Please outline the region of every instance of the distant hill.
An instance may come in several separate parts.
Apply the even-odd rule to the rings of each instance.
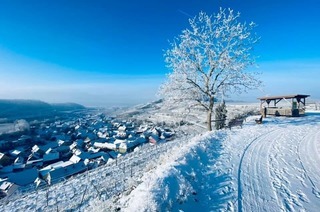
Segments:
[[[59,111],[66,111],[81,110],[86,108],[82,105],[75,103],[54,103],[56,104],[51,104],[51,106],[52,106],[54,110]]]
[[[47,115],[52,114],[53,110],[51,105],[45,102],[34,100],[0,100],[0,118],[5,118],[26,117],[42,115]]]
[[[50,104],[42,101],[36,100],[19,100],[21,99],[14,100],[10,100],[0,99],[0,118],[7,118],[11,119],[26,118],[39,117],[50,116],[57,112],[70,111],[76,110],[85,109],[85,107],[81,105],[73,103]]]

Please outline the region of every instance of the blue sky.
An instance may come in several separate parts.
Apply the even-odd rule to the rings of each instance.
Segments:
[[[169,41],[190,25],[187,20],[202,11],[212,14],[217,12],[220,7],[229,7],[241,13],[241,19],[248,22],[253,21],[258,24],[256,30],[261,39],[253,54],[260,56],[257,62],[265,86],[258,90],[239,96],[231,96],[235,99],[254,100],[259,96],[298,93],[311,94],[313,98],[320,99],[318,80],[320,76],[320,2],[316,0],[194,0],[139,0],[135,1],[113,0],[104,1],[92,0],[57,0],[53,1],[45,0],[0,0],[0,98],[38,99],[50,102],[76,102],[89,106],[129,105],[146,102],[154,99],[158,88],[169,71],[164,65],[163,50],[169,48]]]

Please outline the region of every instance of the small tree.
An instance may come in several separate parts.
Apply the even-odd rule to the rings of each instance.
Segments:
[[[215,126],[217,130],[224,128],[225,126],[226,119],[227,115],[227,111],[226,106],[224,101],[216,107],[215,114]]]
[[[212,115],[214,102],[217,97],[231,93],[240,93],[259,86],[261,82],[255,78],[257,73],[245,71],[249,66],[254,65],[254,59],[251,53],[254,45],[258,40],[257,36],[252,32],[255,26],[254,23],[247,24],[239,22],[240,13],[235,14],[232,9],[221,9],[218,13],[212,17],[201,11],[195,18],[188,20],[192,28],[183,30],[181,35],[171,44],[171,48],[165,52],[165,60],[168,67],[173,71],[167,76],[167,80],[161,87],[159,93],[167,103],[174,104],[180,104],[185,108],[193,108],[197,106],[204,108],[207,114],[207,129],[212,131]]]
[[[28,131],[30,130],[30,126],[28,122],[26,120],[22,119],[18,120],[17,119],[14,123],[14,127],[15,131]]]

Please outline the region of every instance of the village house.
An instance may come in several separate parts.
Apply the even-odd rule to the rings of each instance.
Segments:
[[[84,161],[81,161],[77,163],[73,163],[72,161],[59,161],[59,162],[49,165],[39,170],[39,174],[40,178],[46,181],[49,185],[76,174],[83,172],[87,170],[87,166]]]
[[[0,167],[3,167],[11,164],[11,161],[9,157],[3,153],[0,152]]]
[[[19,187],[19,186],[13,183],[7,181],[0,178],[0,200],[3,197],[7,196],[11,196]]]
[[[22,171],[25,167],[26,166],[24,162],[24,159],[22,157],[18,157],[14,160],[13,167],[13,171]]]
[[[15,158],[22,154],[22,151],[24,150],[13,149],[15,150],[10,150],[9,152],[10,156]]]
[[[43,165],[43,159],[41,158],[42,159],[27,160],[25,168],[34,168],[32,167],[41,168]]]

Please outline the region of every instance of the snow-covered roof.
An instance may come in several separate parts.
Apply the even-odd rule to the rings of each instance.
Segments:
[[[58,180],[62,178],[68,177],[75,174],[85,171],[87,168],[83,161],[79,161],[81,162],[75,164],[70,161],[67,161],[63,163],[63,166],[59,167],[56,168],[46,173],[44,177],[48,179],[49,175],[50,177],[50,182]]]
[[[301,98],[306,98],[310,96],[311,95],[296,94],[292,94],[294,95],[290,95],[274,96],[260,97],[257,99],[264,100],[271,100],[286,99]]]
[[[119,133],[121,131],[126,131],[126,126],[121,126],[119,127],[118,128]]]
[[[8,152],[10,152],[10,155],[14,156],[18,156],[21,152],[20,150],[15,149]]]
[[[116,139],[114,142],[114,144],[120,144],[126,142],[126,140]]]
[[[105,143],[95,142],[94,145],[95,147],[103,149],[108,149],[112,150],[116,149],[116,145],[111,143]]]
[[[89,159],[89,160],[98,158],[102,156],[107,156],[108,154],[104,152],[91,153],[87,152],[83,152],[77,157],[80,157],[82,160]]]
[[[38,145],[34,145],[32,148],[32,152],[36,152],[40,150],[39,146]]]
[[[96,153],[100,151],[100,148],[89,147],[88,150],[88,152],[92,153]]]
[[[42,158],[40,159],[32,160],[28,160],[26,163],[26,165],[31,165],[39,163],[42,163],[43,159]]]
[[[58,161],[58,162],[51,164],[46,167],[40,170],[47,169],[53,169],[58,168],[63,166],[64,162],[65,161]]]
[[[13,184],[7,181],[5,181],[1,183],[3,184],[0,185],[0,190],[5,191]]]
[[[16,170],[24,169],[26,165],[21,163],[17,163],[13,165],[13,169]]]
[[[65,142],[64,140],[60,140],[60,139],[57,141],[59,146],[63,145]]]
[[[43,161],[46,162],[53,161],[54,160],[58,160],[59,158],[59,153],[57,152],[52,152],[48,154],[45,154],[43,157]]]
[[[69,160],[73,163],[77,163],[81,161],[81,158],[75,155],[73,155]]]

